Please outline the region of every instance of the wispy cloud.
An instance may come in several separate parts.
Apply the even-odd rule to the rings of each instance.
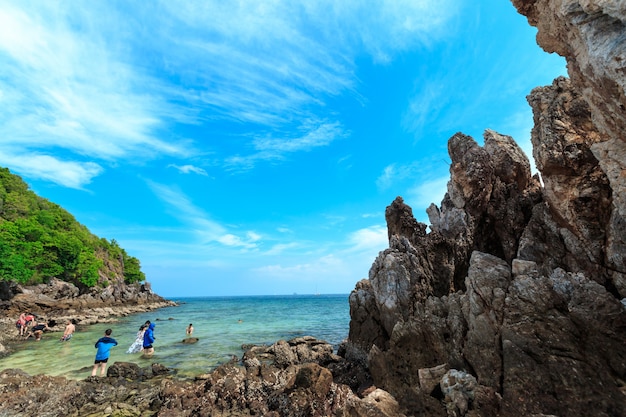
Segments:
[[[376,179],[376,184],[379,189],[384,190],[399,182],[407,180],[415,180],[418,175],[425,169],[419,163],[415,162],[416,163],[404,164],[392,163],[384,168],[382,174]]]
[[[97,12],[84,14],[79,8],[65,9],[57,4],[47,3],[27,10],[18,9],[16,4],[4,4],[0,12],[0,103],[5,111],[0,116],[0,141],[10,146],[12,156],[24,160],[23,167],[11,166],[24,173],[66,185],[54,175],[42,176],[37,168],[29,164],[25,155],[34,152],[45,155],[62,149],[83,166],[93,166],[95,160],[115,160],[155,153],[184,154],[184,150],[173,144],[159,140],[152,134],[161,124],[159,108],[165,105],[160,98],[138,86],[142,76],[112,54],[111,46],[90,25],[97,16]],[[84,185],[90,179],[90,175],[76,176],[75,188]],[[91,176],[99,174],[102,170],[90,169]],[[79,24],[73,19],[87,19]],[[60,168],[68,163],[56,164]],[[53,164],[47,171],[55,170]]]
[[[326,244],[315,244],[316,250],[306,251],[300,249],[311,246],[302,242],[298,243],[294,242],[280,247],[280,251],[272,252],[271,255],[282,255],[277,262],[252,268],[253,274],[264,279],[291,280],[296,275],[299,280],[317,283],[323,288],[336,286],[349,288],[358,280],[366,276],[373,261],[380,251],[388,247],[387,231],[385,227],[379,225],[357,230],[349,234],[344,242],[326,242]],[[344,284],[337,285],[340,281]],[[288,250],[294,250],[293,254]]]
[[[343,274],[345,267],[344,260],[332,255],[326,255],[318,257],[311,257],[307,262],[287,264],[274,264],[258,267],[253,269],[254,274],[264,278],[291,280],[294,276],[298,276],[302,280],[324,280],[330,277],[335,279]]]
[[[298,3],[286,1],[262,2],[246,1],[237,3],[205,2],[201,4],[186,2],[161,2],[165,12],[159,14],[167,19],[161,27],[176,30],[176,37],[166,32],[160,44],[173,59],[168,63],[174,72],[181,74],[183,79],[194,81],[195,86],[185,96],[208,110],[207,116],[274,127],[290,125],[303,119],[315,119],[321,113],[328,113],[324,107],[329,99],[337,95],[352,94],[359,101],[359,81],[356,75],[356,59],[369,54],[376,62],[387,62],[406,49],[430,43],[445,34],[445,24],[454,14],[456,0],[430,1],[388,0],[366,4],[360,1],[326,1]]]
[[[426,221],[425,210],[431,203],[440,204],[447,190],[447,183],[449,179],[449,175],[436,177],[439,169],[435,169],[424,161],[419,163],[401,164],[391,164],[384,168],[383,172],[377,179],[376,183],[380,190],[386,190],[392,186],[404,190],[402,194],[406,203],[412,207],[415,217],[420,221]]]
[[[257,249],[257,241],[261,238],[257,233],[247,232],[244,238],[229,233],[221,236],[218,239],[219,242],[227,246],[237,247],[241,247],[247,249]]]
[[[351,48],[365,49],[376,62],[386,62],[394,58],[397,53],[416,46],[428,46],[446,32],[446,24],[456,13],[458,0],[429,1],[425,0],[385,0],[374,2],[363,2],[358,0],[338,1],[322,1],[305,3],[306,10],[328,39],[347,44]]]
[[[186,228],[191,231],[196,238],[196,242],[201,245],[212,243],[218,243],[227,247],[233,247],[248,250],[256,250],[261,239],[261,235],[253,231],[247,231],[242,234],[236,234],[218,222],[211,219],[209,215],[191,201],[189,197],[175,187],[168,186],[151,181],[146,181],[149,187],[158,198],[168,205],[171,215],[183,222]]]
[[[381,225],[378,225],[358,230],[350,234],[348,238],[349,247],[347,251],[354,252],[365,252],[370,253],[373,251],[378,251],[383,249],[388,246],[388,237],[387,228]]]
[[[310,120],[306,125],[300,128],[302,135],[294,137],[263,137],[254,139],[253,144],[256,152],[247,156],[236,155],[228,158],[223,162],[227,168],[233,170],[247,170],[251,169],[260,161],[274,161],[284,159],[287,154],[299,152],[309,152],[321,147],[326,147],[336,140],[344,138],[349,135],[338,122],[330,123],[326,122],[316,126],[310,126],[313,124]]]
[[[427,217],[425,211],[428,206],[433,203],[439,207],[447,190],[447,184],[449,180],[449,176],[438,178],[429,181],[423,182],[418,185],[413,187],[407,191],[405,202],[412,207],[414,215],[418,221],[427,222]]]
[[[194,173],[205,176],[208,176],[207,172],[203,169],[192,165],[186,165],[180,166],[173,164],[169,164],[168,167],[174,168],[180,172],[181,173],[185,174]]]
[[[301,151],[308,151],[318,147],[327,146],[336,139],[347,135],[337,121],[333,123],[324,123],[320,125],[312,127],[305,127],[305,135],[292,139],[260,138],[255,139],[254,143],[256,149],[262,152],[276,153],[280,154]]]
[[[270,249],[264,252],[263,253],[264,256],[274,256],[279,255],[286,252],[286,251],[296,249],[301,245],[295,242],[290,242],[288,243],[281,243],[273,245]]]
[[[80,189],[87,184],[103,170],[97,163],[87,162],[63,161],[51,156],[45,155],[15,153],[0,151],[0,166],[11,166],[14,170],[30,177],[44,179],[61,185],[69,188]]]
[[[221,237],[227,234],[226,228],[217,222],[211,220],[207,214],[201,209],[194,205],[192,201],[181,191],[173,187],[171,187],[148,180],[146,183],[155,195],[169,207],[172,215],[182,221],[191,226],[197,235],[202,236],[202,241],[219,241]]]
[[[167,129],[174,123],[210,124],[220,119],[236,125],[251,124],[250,130],[283,133],[266,136],[245,134],[257,152],[250,155],[219,155],[234,164],[252,167],[260,160],[280,160],[286,153],[308,151],[350,134],[341,126],[340,116],[325,107],[333,97],[348,94],[361,101],[355,61],[365,53],[378,62],[386,62],[409,47],[428,44],[443,33],[455,0],[436,1],[386,0],[367,5],[359,1],[328,1],[297,3],[286,1],[263,2],[245,1],[239,3],[168,1],[156,2],[147,7],[141,3],[114,4],[96,1],[82,4],[3,2],[0,12],[0,104],[4,110],[0,116],[0,142],[12,145],[10,158],[22,158],[22,166],[7,164],[26,174],[79,188],[104,170],[107,163],[138,162],[164,155],[189,156],[193,148],[173,140]],[[48,175],[32,166],[24,156],[34,152],[44,156],[54,153],[61,164],[50,166]],[[72,182],[56,180],[55,167],[73,164],[87,169]],[[218,139],[191,136],[189,140],[200,142]],[[201,172],[183,167],[182,172]]]
[[[421,81],[417,90],[410,99],[402,121],[403,127],[408,131],[412,132],[419,137],[427,124],[432,124],[439,116],[443,109],[447,106],[451,96],[453,96],[452,91],[452,85],[441,80],[428,79]]]

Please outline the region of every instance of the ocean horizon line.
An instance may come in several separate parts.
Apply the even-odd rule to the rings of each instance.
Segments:
[[[166,300],[175,301],[178,299],[209,299],[242,298],[269,298],[292,297],[335,297],[344,296],[348,297],[351,293],[291,293],[289,294],[273,294],[239,295],[203,295],[181,296],[163,296]]]

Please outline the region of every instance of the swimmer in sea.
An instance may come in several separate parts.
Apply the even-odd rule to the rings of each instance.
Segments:
[[[68,319],[66,323],[66,327],[65,328],[64,333],[60,340],[66,342],[64,341],[69,341],[72,337],[72,336],[75,331],[75,326],[72,321]]]

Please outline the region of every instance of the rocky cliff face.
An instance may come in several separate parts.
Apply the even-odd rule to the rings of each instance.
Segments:
[[[541,178],[531,175],[529,161],[512,138],[487,130],[482,148],[472,138],[459,133],[450,138],[448,147],[452,162],[447,194],[439,207],[432,205],[428,210],[431,231],[417,221],[399,196],[386,210],[390,246],[375,261],[366,280],[359,282],[350,297],[351,318],[348,355],[366,359],[374,385],[394,395],[408,415],[626,415],[626,301],[626,252],[626,2],[595,0],[513,0],[514,5],[539,29],[537,40],[546,51],[559,53],[567,59],[570,79],[559,78],[550,86],[534,89],[527,99],[533,108],[535,125],[532,132],[533,153]]]

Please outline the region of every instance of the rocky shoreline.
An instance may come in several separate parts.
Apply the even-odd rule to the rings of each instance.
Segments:
[[[124,416],[259,416],[402,416],[398,402],[387,393],[372,386],[365,360],[346,360],[351,346],[345,341],[336,354],[329,343],[306,335],[288,341],[280,340],[270,346],[246,346],[244,355],[219,366],[211,373],[198,375],[192,380],[178,378],[174,370],[155,362],[144,368],[129,362],[114,362],[107,368],[107,377],[89,377],[79,380],[43,375],[30,375],[19,369],[0,370],[0,416],[89,416],[93,417]],[[80,295],[77,288],[66,282],[54,279],[48,283],[30,287],[13,286],[2,288],[0,307],[5,314],[0,320],[0,353],[10,354],[11,342],[19,340],[15,322],[20,312],[34,312],[40,320],[48,322],[52,332],[62,332],[66,319],[71,319],[79,326],[116,321],[120,317],[177,304],[153,293],[148,285],[123,285]]]
[[[387,393],[374,387],[361,377],[368,374],[365,369],[334,354],[331,344],[306,336],[286,341],[279,341],[270,346],[251,346],[241,358],[220,366],[209,374],[199,375],[192,381],[183,381],[172,377],[168,369],[156,363],[144,369],[133,363],[115,362],[108,368],[106,377],[91,377],[78,381],[42,375],[30,376],[19,370],[9,369],[0,372],[0,416],[89,416],[93,417],[124,416],[265,416],[269,417],[288,416],[388,417],[403,416],[397,402]]]
[[[53,278],[48,284],[42,284],[34,286],[21,286],[16,284],[1,283],[0,288],[0,309],[2,313],[0,320],[0,355],[11,354],[11,342],[19,340],[19,334],[15,325],[17,319],[22,312],[34,313],[39,320],[47,323],[51,332],[64,332],[66,320],[71,320],[78,326],[86,326],[97,323],[115,322],[117,318],[139,313],[177,305],[175,302],[166,299],[154,293],[148,283],[127,285],[123,284],[110,286],[101,290],[96,290],[83,294],[73,284]]]

